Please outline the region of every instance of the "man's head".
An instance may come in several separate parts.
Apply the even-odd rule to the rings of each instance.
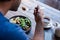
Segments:
[[[10,5],[9,9],[15,11],[16,11],[21,1],[22,0],[0,0],[0,5],[3,4],[3,5],[7,4],[6,8],[7,7]]]

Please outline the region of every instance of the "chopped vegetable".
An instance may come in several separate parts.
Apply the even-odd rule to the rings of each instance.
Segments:
[[[23,30],[25,31],[29,31],[31,26],[31,22],[28,18],[24,17],[19,17],[21,16],[18,17],[14,17],[10,19],[10,22],[13,23],[20,25]]]

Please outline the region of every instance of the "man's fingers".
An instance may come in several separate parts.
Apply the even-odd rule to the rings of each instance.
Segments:
[[[39,6],[37,6],[34,11],[34,16],[35,14],[36,19],[38,19],[42,20],[43,18],[43,14],[44,16],[42,9],[39,9]]]
[[[34,13],[35,17],[36,16],[38,12],[37,12],[35,8]]]

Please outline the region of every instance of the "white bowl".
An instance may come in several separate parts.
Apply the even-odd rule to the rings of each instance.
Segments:
[[[43,23],[44,22],[44,28],[50,28],[53,27],[51,26],[52,25],[52,20],[49,18],[48,19],[44,19]],[[48,20],[49,19],[49,20]]]

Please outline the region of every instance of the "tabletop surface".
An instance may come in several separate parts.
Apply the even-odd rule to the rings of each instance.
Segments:
[[[51,7],[50,7],[48,5],[46,5],[40,2],[36,1],[37,4],[39,4],[40,6],[44,7],[44,13],[46,16],[49,16],[50,18],[58,22],[60,22],[60,15],[59,14],[60,14],[60,11],[57,10]],[[7,13],[5,17],[7,17],[9,19],[11,17],[15,15],[23,15],[29,17],[32,21],[33,22],[32,30],[31,30],[31,33],[28,36],[31,38],[32,38],[34,34],[34,30],[35,30],[35,22],[34,22],[34,17],[32,13],[33,12],[33,10],[27,12],[24,12],[19,9],[19,11],[16,12],[8,12],[8,14]],[[44,33],[45,34],[45,40],[48,40],[50,38],[50,40],[52,40],[52,35],[53,34],[51,30],[48,30],[48,31],[44,31],[45,33]],[[26,7],[27,5],[24,4]],[[17,13],[15,14],[15,13]],[[48,35],[50,35],[48,36]],[[32,6],[31,7],[32,7]],[[28,8],[29,8],[29,7]],[[34,26],[34,27],[33,27]],[[48,37],[48,38],[47,38]]]

